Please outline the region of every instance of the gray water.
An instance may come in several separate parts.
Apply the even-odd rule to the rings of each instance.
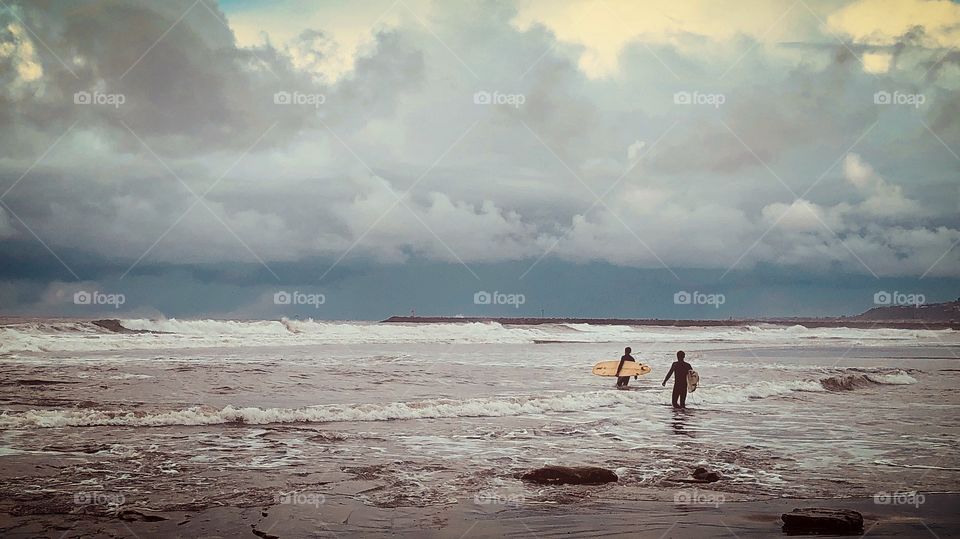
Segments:
[[[618,357],[624,342],[551,344],[431,342],[312,344],[287,343],[256,346],[155,347],[133,335],[122,338],[128,349],[95,350],[85,341],[81,350],[7,351],[0,380],[0,460],[3,464],[2,497],[21,503],[52,503],[137,504],[159,510],[194,510],[219,504],[252,505],[287,497],[347,496],[359,503],[382,507],[445,505],[464,498],[511,503],[575,502],[582,489],[526,486],[515,475],[544,464],[597,465],[616,470],[620,479],[607,496],[671,500],[684,493],[683,480],[696,465],[720,471],[725,478],[709,487],[729,498],[882,496],[887,493],[956,491],[960,477],[958,400],[955,389],[960,373],[956,333],[871,335],[867,329],[842,339],[804,336],[791,343],[708,338],[712,328],[677,330],[676,341],[634,344],[634,356],[654,369],[650,375],[631,381],[630,391],[615,391],[614,380],[589,374],[594,362]],[[701,389],[690,395],[686,412],[671,409],[669,389],[660,386],[675,349],[682,346],[701,377]],[[101,337],[84,333],[84,341]]]

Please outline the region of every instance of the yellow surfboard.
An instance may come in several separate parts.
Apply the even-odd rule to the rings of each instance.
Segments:
[[[642,363],[626,361],[620,371],[619,376],[642,376],[651,372],[652,368]],[[620,360],[614,360],[612,361],[602,361],[598,363],[593,367],[592,374],[599,376],[606,376],[610,377],[617,376],[617,370]]]

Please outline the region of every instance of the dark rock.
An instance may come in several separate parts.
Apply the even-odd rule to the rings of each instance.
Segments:
[[[521,479],[524,481],[542,484],[561,484],[592,485],[618,481],[618,476],[612,471],[597,467],[581,467],[547,466],[539,469],[532,470],[522,474]]]
[[[155,522],[168,520],[167,518],[159,515],[151,514],[147,514],[131,509],[121,511],[117,516],[121,519],[128,521],[134,521]]]
[[[696,479],[700,481],[707,482],[713,482],[718,481],[722,477],[719,472],[711,471],[703,467],[698,467],[692,472],[692,476]]]
[[[271,534],[265,531],[260,530],[255,527],[257,526],[251,523],[252,533],[255,535],[264,539],[279,539],[279,536]]]
[[[104,319],[92,321],[92,324],[97,326],[103,329],[114,333],[129,334],[165,334],[169,332],[164,332],[148,330],[135,330],[124,327],[118,319]]]
[[[796,508],[790,513],[784,513],[781,517],[784,523],[782,531],[792,534],[831,534],[852,535],[861,533],[863,529],[863,516],[858,512],[853,510],[821,508]]]

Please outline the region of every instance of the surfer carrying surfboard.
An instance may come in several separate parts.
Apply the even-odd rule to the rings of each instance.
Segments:
[[[686,354],[682,351],[677,351],[677,361],[673,363],[662,384],[664,387],[672,374],[674,377],[674,385],[672,395],[672,403],[673,407],[685,408],[685,401],[688,389],[688,373],[692,370],[692,366],[684,360]]]
[[[626,347],[624,355],[621,357],[620,362],[616,371],[618,375],[616,385],[617,388],[627,388],[629,381],[629,376],[619,376],[620,372],[623,367],[625,362],[629,361],[634,363],[635,361],[631,354],[632,350],[631,347]]]

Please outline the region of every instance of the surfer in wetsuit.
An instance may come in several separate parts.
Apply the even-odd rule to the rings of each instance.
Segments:
[[[684,351],[677,351],[677,361],[673,363],[662,384],[664,387],[672,374],[674,377],[674,385],[672,395],[672,403],[673,407],[685,408],[685,401],[687,394],[687,374],[692,370],[692,366],[688,363],[684,361],[685,355]]]
[[[625,362],[629,361],[634,363],[635,361],[631,354],[632,349],[626,346],[624,355],[621,357],[620,362],[618,366],[617,373],[618,375],[623,367]],[[628,385],[629,381],[629,376],[618,376],[617,379],[616,386],[617,388],[626,389]]]

